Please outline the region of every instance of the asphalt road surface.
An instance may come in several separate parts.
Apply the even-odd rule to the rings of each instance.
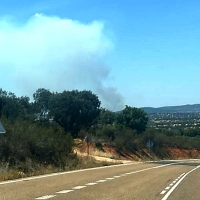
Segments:
[[[140,163],[131,163],[106,167],[75,171],[47,175],[4,182],[0,182],[0,200],[40,200],[44,199],[57,200],[136,200],[200,200],[200,160],[182,160],[180,161],[164,161]]]

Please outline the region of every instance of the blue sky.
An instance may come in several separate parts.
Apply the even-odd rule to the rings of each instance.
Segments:
[[[3,76],[0,81],[0,86],[5,90],[11,91],[19,95],[26,95],[31,96],[40,86],[55,91],[78,89],[90,89],[99,96],[103,106],[112,110],[120,110],[126,105],[138,107],[149,106],[153,107],[200,103],[200,31],[200,5],[197,1],[175,0],[162,1],[156,0],[120,0],[116,1],[112,0],[107,1],[103,0],[75,0],[44,0],[32,1],[24,0],[18,1],[10,0],[4,1],[0,0],[0,69]]]

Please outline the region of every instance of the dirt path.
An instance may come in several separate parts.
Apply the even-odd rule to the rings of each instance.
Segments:
[[[117,163],[124,163],[122,164],[133,162],[129,160],[121,160],[108,158],[99,156],[90,156],[92,157],[96,160],[100,161],[104,162],[102,161]]]

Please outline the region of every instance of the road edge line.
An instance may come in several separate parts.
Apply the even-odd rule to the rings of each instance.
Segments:
[[[174,185],[166,194],[161,200],[167,200],[168,198],[171,194],[177,187],[184,179],[184,178],[192,172],[199,168],[200,166],[199,164],[198,166],[194,168],[188,172]]]
[[[120,164],[105,166],[90,168],[83,169],[70,171],[59,172],[55,173],[40,175],[36,176],[32,176],[18,179],[16,179],[5,181],[0,182],[0,185],[2,185],[14,183],[20,182],[33,180],[45,178],[56,176],[75,173],[86,171],[89,171],[101,169],[108,168],[117,167],[121,167],[131,165],[140,164],[144,162],[132,162],[130,163]]]

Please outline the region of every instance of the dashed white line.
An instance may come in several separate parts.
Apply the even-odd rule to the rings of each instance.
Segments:
[[[57,195],[48,195],[44,196],[36,198],[36,200],[44,200],[52,198],[56,196]]]
[[[106,180],[113,180],[115,178],[106,178]]]
[[[159,194],[163,194],[162,195],[166,193],[168,189],[169,190],[180,178],[181,177],[186,173],[181,174],[178,178],[177,178],[167,187]]]
[[[136,163],[131,162],[129,163],[123,164],[119,164],[107,166],[98,167],[85,169],[70,171],[64,172],[54,173],[43,175],[36,176],[23,178],[0,182],[0,185],[3,185],[8,184],[21,182],[25,181],[29,181],[32,180],[45,178],[50,177],[63,175],[68,174],[78,173],[86,171],[90,171],[102,169],[107,168],[121,167],[126,166],[140,164],[144,162],[140,162]]]
[[[100,180],[96,181],[98,183],[102,183],[107,181],[105,180]]]
[[[123,174],[120,176],[124,177],[122,176],[127,176],[127,174]]]
[[[167,192],[164,190],[159,194],[165,194]]]
[[[87,171],[89,171],[101,169],[107,168],[120,167],[126,166],[140,164],[144,162],[139,162],[135,163],[131,162],[130,163],[122,164],[113,165],[109,166],[98,167],[96,168],[92,168],[77,170],[64,172],[56,173],[49,174],[36,176],[24,178],[12,180],[0,182],[0,185],[2,185],[14,183],[26,181],[28,181],[32,180],[45,178],[50,177],[62,175],[76,173]],[[165,160],[167,161],[176,162],[178,160]],[[198,159],[190,159],[191,161],[194,160],[200,160]],[[165,166],[170,165],[172,164],[168,164],[164,165]],[[186,160],[179,160],[182,161],[188,161]],[[159,166],[162,167],[163,167],[163,166]],[[165,161],[164,159],[163,161]],[[180,163],[182,163],[181,161]],[[175,164],[177,163],[173,163]],[[157,168],[159,168],[158,166]]]
[[[87,187],[88,186],[96,185],[98,183],[102,183],[107,181],[108,180],[113,180],[113,179],[122,177],[133,174],[145,171],[152,169],[155,169],[164,167],[176,164],[177,163],[169,163],[171,164],[166,164],[159,166],[148,168],[140,170],[127,173],[117,176],[112,177],[114,178],[106,178],[106,180],[99,180],[94,183],[89,183],[84,186],[77,186],[73,188],[71,189],[73,190],[65,190],[57,192],[55,193],[59,194],[62,194],[72,192],[72,191],[82,189]],[[26,180],[31,180],[40,178],[49,177],[57,175],[59,175],[71,173],[85,171],[97,169],[103,168],[105,167],[98,167],[100,168],[95,168],[82,170],[67,172],[62,173],[58,173],[47,175],[41,176],[30,178],[26,178],[19,180],[15,180],[11,182],[15,183],[13,182],[18,182]],[[38,200],[49,199],[54,197],[57,195],[47,195],[45,196],[44,196],[36,198]],[[10,182],[2,182],[4,183],[0,183],[1,184],[12,183]],[[163,190],[161,193],[162,194],[166,193],[167,192]],[[130,164],[123,164],[123,166],[126,165],[131,165],[132,163]],[[118,164],[117,166],[119,166]]]
[[[179,179],[184,175],[186,174],[184,173],[182,174],[178,177]]]
[[[199,164],[197,167],[188,172],[189,173],[184,174],[184,176],[182,176],[182,178],[172,187],[162,199],[163,200],[167,200],[170,195],[176,188],[183,180],[184,178],[192,172],[199,168],[200,166]]]
[[[71,189],[78,190],[86,187],[88,186],[77,186]]]
[[[89,183],[85,185],[89,186],[96,185],[98,183],[93,182],[95,183]]]
[[[75,190],[62,190],[64,191],[55,192],[59,194],[65,194],[73,191]]]

